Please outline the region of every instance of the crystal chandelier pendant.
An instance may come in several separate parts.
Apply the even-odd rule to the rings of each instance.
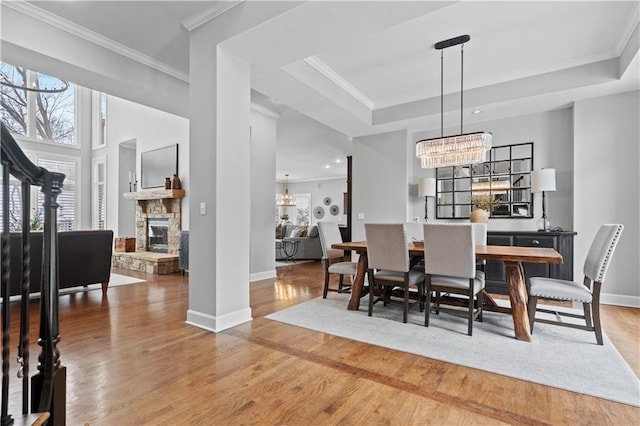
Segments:
[[[470,35],[463,35],[436,43],[435,48],[441,51],[441,137],[423,140],[416,143],[416,155],[421,161],[422,168],[434,168],[481,163],[486,161],[487,152],[491,149],[492,141],[492,133],[482,132],[463,134],[463,84],[461,79],[460,102],[460,134],[447,137],[443,136],[443,110],[444,87],[443,80],[443,49],[457,45],[461,45],[461,76],[463,75],[464,43],[470,40]]]

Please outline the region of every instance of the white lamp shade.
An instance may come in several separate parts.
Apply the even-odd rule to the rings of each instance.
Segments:
[[[544,169],[536,170],[531,173],[531,186],[532,192],[536,193],[546,191],[555,191],[556,189],[555,169],[550,168],[548,169]]]
[[[418,184],[418,193],[420,197],[436,197],[436,178],[422,178]]]

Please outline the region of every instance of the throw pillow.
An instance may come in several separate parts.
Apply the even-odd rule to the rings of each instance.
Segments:
[[[318,226],[312,226],[312,227],[308,229],[307,236],[310,238],[315,238],[319,236]]]
[[[294,228],[289,236],[290,238],[294,238],[299,237],[301,236],[301,232],[302,232],[300,228],[299,227],[295,227],[297,228]]]
[[[279,224],[276,226],[275,237],[277,239],[281,239],[282,237],[282,226],[283,225]]]

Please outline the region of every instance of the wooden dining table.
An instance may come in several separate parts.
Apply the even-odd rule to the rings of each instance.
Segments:
[[[527,302],[528,298],[525,283],[522,263],[545,263],[558,264],[563,262],[562,256],[555,250],[551,248],[509,246],[477,245],[475,249],[476,253],[476,259],[502,261],[505,266],[507,287],[510,303],[510,308],[500,307],[488,293],[484,293],[484,300],[483,309],[501,312],[511,313],[513,320],[515,335],[516,339],[529,342],[531,338],[530,327],[527,309]],[[356,275],[352,287],[350,300],[347,309],[352,310],[359,310],[360,299],[364,294],[364,278],[368,269],[367,250],[367,241],[335,243],[331,247],[335,249],[354,251],[359,255]],[[424,246],[411,243],[407,246],[411,257],[424,257]]]

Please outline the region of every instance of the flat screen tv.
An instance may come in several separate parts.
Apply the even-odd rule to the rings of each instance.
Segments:
[[[164,187],[165,177],[172,178],[174,174],[178,174],[178,144],[174,144],[166,147],[144,152],[141,155],[141,185],[142,189],[149,188]]]

